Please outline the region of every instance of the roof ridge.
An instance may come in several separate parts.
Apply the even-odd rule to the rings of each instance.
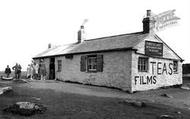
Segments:
[[[116,35],[108,36],[97,38],[96,38],[85,40],[83,41],[87,41],[98,40],[108,38],[120,36],[129,35],[141,34],[145,34],[142,32],[134,32],[134,33],[120,34]]]
[[[70,45],[74,45],[78,44],[77,41],[76,43],[72,43],[64,44],[58,45],[61,46],[65,46]]]

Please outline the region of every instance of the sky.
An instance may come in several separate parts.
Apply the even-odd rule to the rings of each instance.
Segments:
[[[190,0],[1,0],[0,3],[0,52],[1,56],[0,61],[0,71],[5,69],[6,65],[10,65],[11,68],[17,61],[25,71],[28,64],[29,64],[34,56],[48,48],[48,44],[57,45],[67,44],[77,42],[77,32],[84,19],[88,19],[88,21],[85,25],[86,39],[88,39],[134,32],[142,31],[142,20],[146,13],[146,10],[150,9],[154,14],[158,14],[168,10],[176,9],[175,15],[181,18],[177,24],[155,33],[163,40],[181,57],[185,60],[184,63],[190,63],[190,34]]]

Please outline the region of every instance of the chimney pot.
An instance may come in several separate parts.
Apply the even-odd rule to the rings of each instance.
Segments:
[[[147,17],[150,17],[151,15],[151,10],[147,10]]]
[[[84,29],[84,26],[82,24],[80,28],[83,29]]]
[[[82,25],[81,24],[80,30],[78,32],[78,43],[81,43],[85,38],[84,26]]]
[[[48,44],[48,49],[52,48],[51,47],[51,43]]]
[[[150,33],[151,30],[152,32],[155,25],[155,21],[151,16],[151,10],[147,10],[147,12],[146,16],[143,20],[143,33]]]

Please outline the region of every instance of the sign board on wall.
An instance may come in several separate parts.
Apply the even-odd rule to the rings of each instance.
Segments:
[[[163,43],[156,42],[150,41],[145,41],[145,54],[149,56],[163,56]]]

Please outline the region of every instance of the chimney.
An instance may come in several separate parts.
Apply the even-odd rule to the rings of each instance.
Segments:
[[[48,44],[48,49],[52,48],[51,47],[51,43]]]
[[[82,25],[81,24],[80,30],[78,32],[78,43],[81,43],[85,38],[84,26]]]
[[[151,14],[151,10],[147,10],[147,12],[146,16],[143,20],[142,23],[143,21],[143,33],[150,33],[151,30],[152,32],[155,25],[155,21]]]

